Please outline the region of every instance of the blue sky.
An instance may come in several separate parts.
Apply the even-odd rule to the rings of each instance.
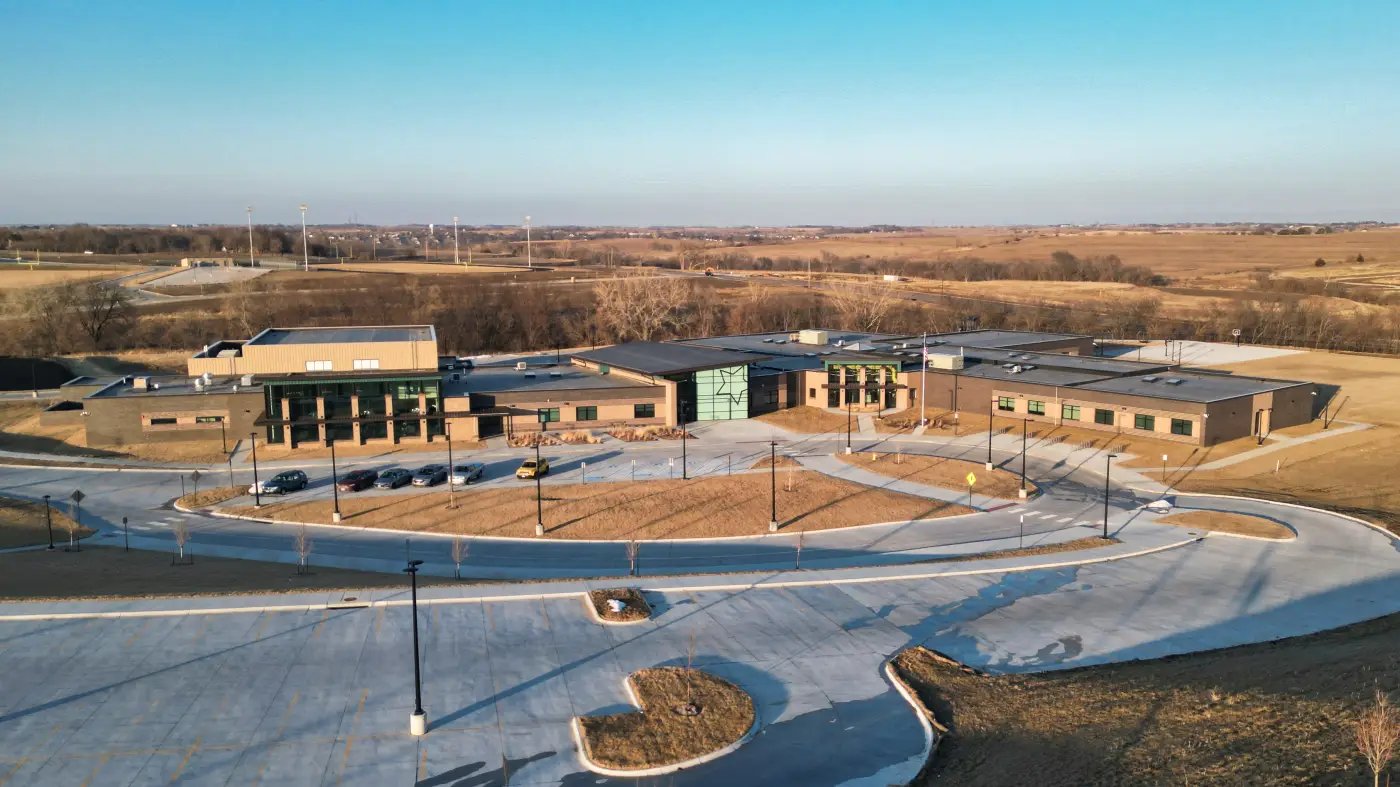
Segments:
[[[1400,2],[928,2],[920,3],[636,2],[81,2],[0,0],[0,222],[240,222],[249,203],[260,220],[292,222],[304,200],[312,222],[416,222],[515,223],[530,213],[536,224],[1013,223],[1212,220],[1400,219],[1400,50],[1394,45]]]

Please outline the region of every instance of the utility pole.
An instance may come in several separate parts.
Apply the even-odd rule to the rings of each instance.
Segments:
[[[526,238],[527,260],[527,268],[532,269],[531,228],[531,217],[527,215],[524,220],[524,227],[526,231],[527,239]]]
[[[249,254],[250,268],[256,267],[253,227],[251,219],[253,208],[251,205],[246,208],[247,215],[249,239],[250,245]]]
[[[454,264],[460,265],[458,230],[458,217],[453,215],[453,229],[454,251]]]
[[[309,244],[306,226],[306,213],[308,206],[304,203],[298,206],[301,213],[301,218],[303,233],[303,243],[304,271],[309,271]]]

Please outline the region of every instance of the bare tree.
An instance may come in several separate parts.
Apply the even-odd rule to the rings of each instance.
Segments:
[[[647,273],[639,275],[615,277],[598,283],[595,288],[596,306],[600,322],[611,329],[618,339],[650,340],[679,325],[687,299],[688,283],[679,278]]]
[[[71,286],[35,288],[21,291],[13,295],[11,305],[14,309],[8,313],[20,315],[28,329],[19,333],[28,334],[27,344],[35,356],[45,356],[62,352],[70,348],[71,322],[68,313],[73,290]]]
[[[464,539],[458,537],[453,539],[451,546],[451,557],[454,563],[454,576],[456,580],[461,580],[461,566],[467,557],[469,552],[469,547],[467,543]]]
[[[892,283],[878,282],[869,284],[857,282],[833,282],[828,288],[828,293],[844,327],[855,330],[878,331],[882,322],[886,319],[897,300],[896,291]]]
[[[629,576],[638,576],[639,541],[632,539],[626,543],[626,552],[629,563]]]
[[[182,520],[178,520],[172,527],[171,531],[178,550],[178,558],[180,562],[184,562],[185,558],[185,547],[188,542],[190,535],[188,524]]]
[[[121,286],[94,281],[77,285],[72,291],[72,310],[77,324],[91,342],[93,348],[98,348],[109,329],[123,322],[129,317],[131,294]]]
[[[1379,787],[1381,774],[1387,772],[1400,744],[1400,710],[1390,704],[1388,697],[1381,690],[1376,689],[1373,702],[1361,715],[1355,723],[1354,734],[1356,746],[1365,759],[1373,774],[1373,787]]]
[[[313,547],[313,541],[305,525],[300,525],[294,540],[294,547],[298,557],[297,574],[304,574],[309,572],[309,560]]]

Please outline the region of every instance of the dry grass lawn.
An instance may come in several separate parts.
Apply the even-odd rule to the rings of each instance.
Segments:
[[[739,536],[766,533],[770,514],[770,479],[759,472],[689,480],[661,480],[632,483],[546,484],[543,488],[543,514],[548,537],[570,539],[646,539]],[[342,525],[391,528],[409,531],[534,538],[536,508],[534,484],[522,483],[518,486],[473,487],[457,492],[457,509],[447,509],[447,491],[368,496],[341,496]],[[970,512],[962,506],[867,487],[807,471],[793,473],[791,491],[786,479],[779,485],[777,503],[780,528],[812,531],[872,523],[951,516]],[[332,500],[292,500],[266,504],[257,512],[250,506],[233,507],[232,512],[289,521],[329,524],[332,511]]]
[[[66,266],[59,268],[40,267],[31,271],[27,266],[8,264],[0,271],[0,290],[16,290],[93,280],[106,280],[133,272],[139,269],[120,267],[82,268]]]
[[[964,490],[968,487],[966,477],[970,471],[976,476],[975,494],[1001,498],[1017,499],[1020,487],[1020,474],[998,468],[988,471],[983,463],[937,457],[904,454],[863,452],[851,454],[836,454],[837,458],[850,465],[898,479],[953,490]],[[1036,489],[1034,482],[1028,478],[1027,487],[1033,494]]]
[[[663,667],[637,671],[629,677],[641,705],[640,711],[593,717],[580,717],[583,745],[590,760],[607,768],[633,770],[679,763],[713,752],[740,740],[753,724],[755,712],[752,700],[747,693],[727,681],[699,670],[676,667]],[[675,709],[686,704],[698,706],[699,714],[691,716],[681,714]]]
[[[1159,518],[1156,522],[1200,530],[1275,539],[1291,539],[1295,537],[1293,532],[1287,527],[1266,518],[1229,512],[1200,510],[1175,513]]]
[[[44,504],[0,496],[0,549],[47,544],[49,537]],[[69,502],[53,502],[50,512],[52,522],[54,543],[67,544],[72,536],[79,539],[86,538],[96,531],[85,526],[76,528],[76,523],[66,512],[69,508]]]
[[[618,622],[628,622],[646,619],[651,616],[651,608],[640,591],[636,588],[597,589],[589,592],[589,600],[598,616],[604,620]],[[619,612],[614,613],[607,603],[610,599],[620,601],[626,606]]]
[[[248,486],[239,485],[237,486],[224,486],[205,489],[185,495],[177,499],[176,504],[188,508],[201,508],[214,505],[247,494]]]
[[[172,553],[135,550],[126,553],[118,546],[85,546],[78,552],[40,550],[0,555],[0,599],[147,597],[207,594],[216,595],[378,587],[406,587],[403,575],[317,567],[313,553],[309,574],[297,575],[294,565],[225,558],[200,557],[195,543],[193,564],[172,566]],[[420,576],[419,584],[449,584],[451,579]]]
[[[894,664],[948,731],[917,784],[999,785],[1027,783],[1026,774],[1037,774],[1034,783],[1045,787],[1134,784],[1267,785],[1371,784],[1370,776],[1351,741],[1351,725],[1376,688],[1400,686],[1400,614],[1318,635],[1184,656],[1033,675],[986,676],[971,673],[919,647],[901,654]]]
[[[335,450],[337,458],[348,457],[380,457],[401,458],[409,465],[415,466],[432,462],[447,464],[447,442],[440,438],[431,443],[407,442],[398,444],[380,443],[357,445],[338,441]],[[292,450],[283,444],[263,444],[260,434],[257,450],[259,463],[266,462],[330,457],[330,446],[313,447],[304,444]],[[483,448],[485,443],[453,439],[452,443],[454,464],[468,461],[466,452]]]
[[[847,416],[831,413],[819,408],[808,406],[798,406],[758,416],[751,419],[787,430],[804,434],[815,434],[847,431]],[[853,416],[850,427],[858,432],[858,424]]]
[[[352,272],[424,274],[429,275],[465,275],[510,272],[523,272],[521,268],[511,266],[484,264],[475,260],[470,267],[465,264],[466,253],[462,250],[463,265],[452,264],[449,257],[445,263],[425,262],[370,262],[339,264],[329,264],[321,267],[329,269]]]

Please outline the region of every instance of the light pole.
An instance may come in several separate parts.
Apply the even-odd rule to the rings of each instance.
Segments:
[[[1161,457],[1163,463],[1162,480],[1164,487],[1167,483],[1167,470],[1168,454],[1163,453]]]
[[[527,215],[524,220],[524,226],[527,236],[526,249],[527,247],[527,268],[532,268],[532,260],[531,237],[530,233],[531,227],[531,217]]]
[[[129,552],[129,541],[128,518],[124,516],[122,519],[124,542],[124,551]]]
[[[1104,509],[1103,532],[1103,538],[1107,539],[1109,537],[1108,530],[1109,504],[1109,482],[1111,467],[1111,460],[1118,455],[1110,453],[1106,455],[1105,483],[1104,494]]]
[[[45,505],[45,517],[49,543],[47,548],[50,552],[55,549],[53,538],[50,501],[50,495],[45,494],[43,498]]]
[[[255,496],[255,509],[261,508],[260,495],[260,484],[258,476],[256,449],[256,432],[250,432],[250,441],[253,465],[253,479],[254,481],[253,488]]]
[[[770,441],[770,491],[771,509],[769,527],[769,532],[777,532],[778,528],[778,522],[776,514],[776,441]]]
[[[453,215],[453,229],[454,251],[454,264],[460,264],[458,233],[458,217]]]
[[[228,451],[226,439],[226,427],[225,422],[222,418],[219,422],[221,431],[221,442],[222,452],[227,455]]]
[[[306,217],[307,205],[304,203],[298,206],[301,213],[301,217],[303,236],[304,271],[309,271],[309,245],[306,226]]]
[[[927,410],[926,406],[928,397],[927,380],[928,348],[927,350],[927,332],[924,332],[922,340],[921,365],[920,386],[921,393],[920,411],[920,425],[927,425]]]
[[[249,205],[246,209],[250,247],[249,252],[250,268],[256,267],[253,228],[251,218],[253,211],[253,207]]]
[[[682,449],[682,476],[683,480],[688,480],[687,449],[687,439],[688,431],[683,420],[681,424],[682,437],[681,435]]]
[[[988,471],[993,469],[992,445],[993,435],[994,400],[989,400],[988,415],[988,433],[987,456],[985,467]]]
[[[535,441],[535,471],[537,511],[536,536],[543,536],[545,531],[542,514],[542,481],[540,469],[540,445],[542,441],[544,429],[543,411],[537,411],[537,417],[539,421],[539,433]]]
[[[846,452],[848,455],[852,453],[852,402],[853,390],[843,389],[843,394],[846,399],[846,403],[848,414],[848,423]]]
[[[338,475],[335,444],[336,442],[333,437],[330,441],[332,468],[333,513],[333,523],[339,523],[342,519],[342,515],[339,508],[338,493]]]
[[[1023,437],[1021,469],[1021,476],[1019,498],[1027,498],[1026,471],[1027,433],[1028,419],[1023,419]]]
[[[410,734],[416,736],[425,735],[427,727],[426,716],[422,706],[420,655],[416,589],[416,575],[423,560],[409,560],[404,572],[409,574],[411,579],[411,606],[413,618],[413,647],[415,698],[415,707],[410,719]]]
[[[447,444],[448,462],[449,507],[451,509],[455,509],[455,495],[454,480],[455,470],[453,462],[452,443],[450,428],[450,422],[444,421],[444,427]]]

